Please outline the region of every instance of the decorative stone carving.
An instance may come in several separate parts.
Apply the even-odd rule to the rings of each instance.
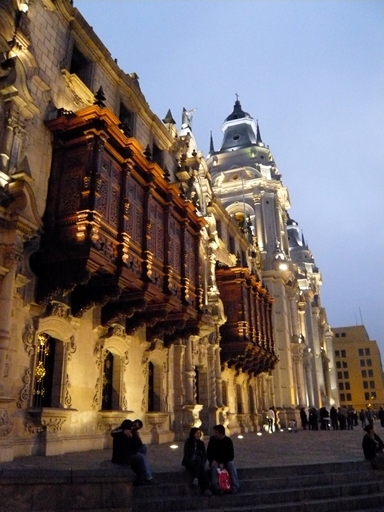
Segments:
[[[66,421],[71,412],[70,410],[59,408],[32,408],[28,410],[28,414],[32,421],[26,421],[26,431],[33,433],[47,431],[55,433],[59,432]]]
[[[57,418],[51,417],[49,418],[43,418],[42,420],[42,424],[45,428],[47,430],[56,433],[62,429],[62,425],[65,423],[66,419],[62,418]]]
[[[34,342],[35,331],[34,327],[32,323],[28,323],[25,327],[24,333],[23,333],[22,337],[24,345],[25,350],[29,357],[33,355],[35,351]]]
[[[111,432],[115,428],[121,425],[122,421],[126,419],[127,415],[134,411],[123,410],[125,411],[102,411],[98,414],[97,419],[97,430],[106,433]]]
[[[126,386],[124,382],[123,387],[122,402],[122,406],[123,410],[127,410],[128,409],[128,405],[126,396],[127,396],[126,390]]]
[[[25,431],[31,434],[38,434],[44,431],[44,427],[41,425],[36,425],[35,423],[27,421],[25,424]]]
[[[74,336],[71,336],[70,340],[67,344],[67,359],[68,363],[72,358],[72,355],[76,352],[77,348],[77,345],[76,347]]]
[[[129,362],[129,351],[127,350],[124,354],[122,358],[123,372],[125,373],[127,369]]]
[[[80,108],[92,105],[94,100],[94,95],[76,74],[69,73],[66,69],[62,69],[61,71],[64,79],[73,96],[74,103]]]
[[[69,381],[69,377],[67,373],[66,377],[65,386],[65,392],[64,401],[65,405],[67,408],[71,408],[72,404],[72,401],[69,390],[71,386],[71,385]]]
[[[51,316],[57,316],[61,318],[68,318],[69,314],[69,306],[61,302],[55,301],[51,301]]]
[[[147,384],[145,384],[143,392],[143,396],[141,406],[141,410],[142,412],[146,412],[147,410]]]
[[[93,352],[95,357],[96,357],[96,365],[98,369],[100,369],[102,365],[103,359],[103,351],[104,343],[101,341],[97,341]]]
[[[146,377],[148,370],[148,359],[149,359],[147,354],[145,353],[144,353],[141,364],[142,364],[142,373],[144,377]]]
[[[99,398],[100,392],[99,393],[100,383],[100,378],[98,378],[95,385],[95,392],[92,403],[92,409],[95,410],[99,408],[100,396]]]
[[[109,332],[108,333],[108,337],[115,336],[119,336],[124,338],[126,336],[125,327],[119,324],[115,323],[116,324],[113,324]]]
[[[3,436],[7,436],[11,431],[13,426],[11,422],[10,421],[7,411],[4,409],[0,409],[0,437]]]
[[[30,389],[31,377],[31,370],[28,368],[26,368],[24,374],[23,379],[24,385],[20,393],[20,396],[17,405],[18,408],[22,408],[23,403],[27,402],[29,398]]]

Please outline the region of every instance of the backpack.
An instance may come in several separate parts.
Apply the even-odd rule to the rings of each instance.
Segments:
[[[229,492],[231,489],[231,483],[230,476],[227,470],[218,468],[217,470],[218,474],[218,484],[220,489],[225,492]]]

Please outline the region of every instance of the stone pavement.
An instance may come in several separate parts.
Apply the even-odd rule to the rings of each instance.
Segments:
[[[270,434],[264,433],[260,436],[254,433],[245,434],[241,440],[236,434],[232,436],[235,448],[235,464],[239,469],[246,468],[289,466],[312,464],[323,464],[333,462],[348,462],[364,460],[361,445],[364,432],[360,426],[351,431],[304,431],[298,428],[297,432],[285,430]],[[36,456],[18,458],[13,461],[0,463],[0,476],[3,471],[32,470],[36,469],[53,471],[68,470],[93,470],[108,466],[111,458],[111,450],[96,450],[48,457]],[[158,445],[150,445],[148,449],[148,457],[153,473],[172,472],[179,472],[184,471],[181,465],[183,442],[177,442]],[[376,422],[377,434],[384,439],[384,429]],[[171,444],[176,444],[178,448],[170,448]],[[208,443],[208,436],[203,440]]]

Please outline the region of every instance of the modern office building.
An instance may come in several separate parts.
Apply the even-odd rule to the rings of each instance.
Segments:
[[[352,407],[358,410],[370,408],[376,411],[380,407],[384,407],[384,386],[382,364],[380,352],[376,341],[370,340],[364,324],[354,326],[332,328],[334,335],[334,349],[335,355],[336,373],[339,391],[340,403],[348,407]]]

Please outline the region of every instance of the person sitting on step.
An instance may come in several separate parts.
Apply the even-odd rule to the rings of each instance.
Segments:
[[[231,493],[236,494],[240,487],[236,468],[233,462],[234,456],[234,449],[232,440],[225,435],[225,427],[220,424],[213,427],[214,435],[210,438],[207,449],[207,455],[211,470],[211,481],[214,493],[217,494],[222,494],[218,481],[218,469],[226,469],[230,475],[231,481]]]
[[[196,427],[192,427],[184,445],[184,453],[182,461],[182,465],[190,472],[193,478],[192,483],[192,487],[200,487],[201,493],[207,496],[212,495],[208,487],[208,480],[206,470],[206,463],[207,459],[205,445],[201,438],[202,434],[201,430]]]
[[[363,438],[362,445],[364,456],[366,460],[370,461],[371,465],[373,469],[384,469],[384,455],[383,451],[384,447],[384,443],[380,437],[376,434],[374,425],[368,424],[364,429],[366,433]]]
[[[112,462],[121,465],[129,465],[137,475],[136,485],[157,485],[157,482],[153,478],[149,464],[146,455],[140,452],[142,442],[139,436],[135,434],[132,421],[128,419],[124,420],[119,428],[115,429],[110,433],[113,439]]]

